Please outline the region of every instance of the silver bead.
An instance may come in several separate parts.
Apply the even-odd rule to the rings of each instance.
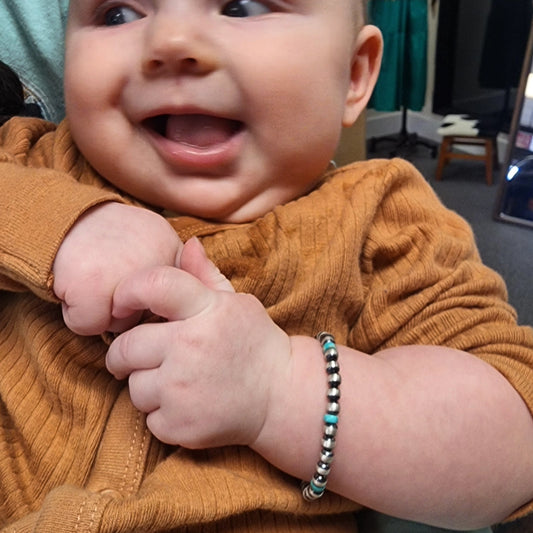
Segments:
[[[341,383],[341,377],[339,373],[335,373],[328,376],[328,385],[331,387],[338,387]]]
[[[327,413],[330,414],[338,414],[340,410],[340,406],[339,403],[335,402],[331,402],[327,404]]]
[[[338,429],[336,425],[326,425],[324,428],[324,436],[327,437],[335,437],[337,433],[337,429]]]
[[[334,438],[324,438],[322,442],[322,447],[327,450],[333,450],[335,447],[336,443]]]
[[[334,455],[333,451],[329,450],[323,449],[321,453],[320,460],[321,463],[329,464],[333,463]]]
[[[337,361],[328,361],[326,365],[326,370],[328,374],[334,374],[339,372],[340,368],[340,367]]]
[[[331,465],[327,463],[318,462],[317,465],[316,472],[324,476],[328,476],[331,470]]]
[[[327,475],[321,475],[321,474],[317,472],[313,477],[312,481],[316,488],[323,489],[326,487],[327,483]]]
[[[327,392],[327,396],[330,401],[332,401],[336,402],[339,400],[340,396],[340,389],[338,388],[329,388]]]
[[[335,342],[334,339],[333,335],[323,331],[316,335],[316,337],[319,341],[322,345],[323,344],[328,341]]]

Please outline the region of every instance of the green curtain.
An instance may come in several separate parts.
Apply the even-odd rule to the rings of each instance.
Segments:
[[[369,106],[380,111],[394,111],[403,107],[417,111],[424,107],[426,91],[428,11],[428,0],[369,0],[369,18],[371,23],[379,27],[383,34],[384,42],[384,55],[380,75]]]

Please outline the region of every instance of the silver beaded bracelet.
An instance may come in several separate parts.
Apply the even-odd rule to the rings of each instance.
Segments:
[[[328,382],[327,399],[327,410],[324,416],[324,428],[320,458],[317,463],[315,473],[309,482],[302,482],[302,496],[307,501],[314,501],[322,497],[325,491],[332,464],[334,457],[335,439],[338,427],[340,390],[341,379],[340,374],[340,368],[338,362],[338,352],[333,335],[326,332],[321,332],[316,337],[321,344],[322,350],[326,363],[326,369]]]

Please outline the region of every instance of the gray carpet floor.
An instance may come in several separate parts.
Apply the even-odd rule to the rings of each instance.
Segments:
[[[437,162],[426,148],[420,146],[407,152],[397,154],[412,162],[432,186],[444,204],[464,217],[472,226],[482,259],[489,266],[501,274],[507,284],[510,302],[517,310],[519,323],[533,326],[533,281],[531,272],[533,268],[533,229],[496,221],[492,217],[498,196],[500,171],[495,171],[493,186],[488,186],[485,181],[485,172],[483,164],[475,161],[453,161],[445,168],[441,182],[434,179]],[[389,157],[390,145],[388,150],[369,153],[367,157]]]

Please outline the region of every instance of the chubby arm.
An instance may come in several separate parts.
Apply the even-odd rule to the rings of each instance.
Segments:
[[[136,324],[141,317],[141,311],[117,318],[112,315],[112,299],[115,288],[122,279],[139,270],[162,265],[174,265],[179,259],[182,247],[181,241],[169,223],[161,216],[147,209],[114,202],[108,202],[90,209],[79,218],[66,235],[59,248],[53,266],[54,281],[53,290],[62,303],[63,315],[66,324],[72,331],[84,335],[100,334],[106,331],[123,331]]]
[[[154,435],[166,442],[196,448],[238,444],[248,445],[281,470],[305,481],[311,477],[319,455],[326,390],[325,366],[318,341],[305,337],[289,337],[271,321],[261,303],[251,295],[234,293],[225,279],[206,260],[197,241],[187,242],[181,257],[181,268],[156,268],[137,273],[119,285],[114,296],[114,314],[118,317],[130,314],[132,309],[149,309],[169,322],[138,326],[116,338],[107,355],[108,368],[119,380],[128,377],[133,404],[148,414],[147,422]],[[339,347],[342,376],[341,416],[337,438],[336,458],[328,486],[332,490],[365,505],[399,517],[449,528],[476,528],[500,520],[533,497],[533,425],[529,411],[509,382],[489,365],[469,353],[441,347],[408,346],[389,349],[370,356],[346,347]]]
[[[341,416],[337,438],[336,457],[329,484],[329,488],[365,505],[394,516],[453,529],[474,529],[500,521],[533,497],[533,420],[522,399],[503,376],[487,363],[467,353],[443,347],[407,346],[385,350],[372,356],[341,346],[339,359],[342,371]],[[291,340],[291,371],[289,380],[273,398],[269,415],[253,447],[278,467],[306,480],[312,475],[317,453],[316,442],[321,431],[320,408],[324,410],[324,364],[316,340],[294,336]]]
[[[40,120],[17,118],[10,121],[0,129],[0,264],[0,290],[22,291],[30,290],[43,299],[62,302],[65,321],[68,327],[80,334],[99,334],[108,329],[121,330],[136,322],[138,314],[118,323],[111,315],[112,293],[118,281],[135,270],[157,265],[174,265],[181,250],[181,240],[163,217],[147,209],[125,204],[125,200],[88,166],[73,144],[66,121],[57,126]]]
[[[115,194],[80,184],[65,174],[54,170],[31,168],[7,162],[0,162],[0,254],[0,289],[13,290],[31,290],[42,298],[54,300],[52,269],[53,261],[64,236],[83,212],[101,203],[120,199]]]
[[[119,195],[96,187],[81,184],[64,173],[46,169],[38,169],[0,162],[0,289],[17,291],[30,290],[42,298],[52,301],[62,300],[66,325],[75,332],[88,335],[101,333],[109,329],[123,330],[139,317],[117,323],[110,315],[112,293],[118,281],[135,270],[157,265],[174,265],[181,250],[181,242],[176,233],[163,217],[147,209],[123,204]]]
[[[104,202],[121,200],[118,195],[109,190],[80,183],[70,172],[78,162],[75,151],[64,134],[58,142],[54,125],[37,119],[15,118],[6,123],[0,131],[0,290],[31,291],[45,299],[54,300],[52,266],[57,251],[65,235],[80,216],[87,210]]]

